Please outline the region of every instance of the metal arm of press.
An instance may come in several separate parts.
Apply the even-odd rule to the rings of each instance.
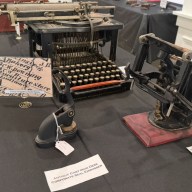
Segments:
[[[139,52],[136,57],[136,58],[132,67],[128,66],[126,70],[128,76],[134,78],[135,82],[138,87],[152,96],[158,100],[163,103],[181,103],[192,112],[192,103],[190,102],[192,98],[191,93],[191,88],[186,86],[187,82],[191,81],[192,66],[192,62],[191,60],[192,56],[192,52],[187,49],[183,48],[171,43],[165,41],[157,37],[153,34],[147,34],[140,37],[140,41],[141,45],[140,44]],[[162,61],[166,68],[164,72],[167,76],[163,82],[157,83],[162,75],[162,65],[158,72],[154,72],[142,73],[142,69],[144,65],[144,62],[148,54],[148,51],[151,46],[156,46],[159,50],[158,58]],[[167,77],[167,82],[165,81]]]

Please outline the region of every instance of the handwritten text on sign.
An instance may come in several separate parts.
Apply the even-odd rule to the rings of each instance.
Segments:
[[[1,82],[0,89],[0,95],[8,95],[3,91],[8,90],[38,90],[43,92],[45,93],[39,96],[41,97],[51,97],[52,95],[52,89],[51,68],[51,64],[50,59],[35,58],[13,57],[0,57],[0,78]],[[36,96],[38,95],[29,94],[29,96]],[[9,96],[14,96],[14,94],[9,94]],[[15,96],[17,96],[16,93]]]
[[[103,175],[108,173],[108,171],[105,166],[99,155],[96,155],[92,157],[75,164],[67,166],[66,167],[45,172],[45,174],[49,187],[52,192],[68,188],[75,185],[79,184],[92,179]]]

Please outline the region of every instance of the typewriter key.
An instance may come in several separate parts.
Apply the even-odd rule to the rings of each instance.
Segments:
[[[103,65],[107,66],[107,61],[103,61],[103,63],[102,61]]]
[[[101,82],[103,82],[105,78],[103,77],[105,76],[100,76],[100,78],[99,78]]]
[[[74,70],[75,69],[75,65],[71,65],[71,69]]]
[[[78,80],[78,85],[82,85],[83,81],[82,80]]]
[[[59,69],[64,70],[64,66],[59,66]]]
[[[70,73],[68,71],[64,71],[64,74],[67,75]]]
[[[92,63],[87,63],[87,67],[91,67],[92,65]]]
[[[83,74],[79,74],[79,78],[80,80],[84,78],[84,75]]]
[[[71,78],[75,81],[79,78],[77,77],[79,76],[75,75]]]
[[[101,71],[101,67],[97,67],[97,71]]]
[[[90,77],[93,78],[95,74],[94,73],[90,73]]]
[[[87,79],[89,76],[89,74],[84,74],[84,77]]]
[[[91,68],[87,68],[86,70],[88,74],[89,73],[91,72]]]
[[[95,63],[94,61],[92,64],[93,67],[96,67],[97,65],[96,61]]]
[[[120,69],[116,69],[116,73],[119,74],[121,72]]]
[[[67,65],[65,66],[65,70],[70,70],[71,68],[71,66]]]
[[[111,75],[110,78],[111,80],[115,79],[115,75]]]
[[[83,67],[85,69],[87,66],[86,62],[85,64],[84,62],[82,65],[82,69]]]
[[[72,76],[75,74],[75,70],[71,70],[70,73]]]
[[[101,72],[95,72],[95,77],[99,77],[100,73]]]
[[[102,70],[106,71],[104,70],[106,70],[106,66],[102,66]]]
[[[102,61],[99,61],[97,62],[98,66],[102,66]]]
[[[84,79],[83,82],[84,84],[88,84],[88,79]]]
[[[89,79],[89,83],[93,83],[93,78],[89,78],[88,81]]]
[[[112,69],[112,65],[108,65],[107,68],[109,70],[111,70]]]
[[[116,79],[120,80],[118,79],[120,79],[120,75],[118,74],[115,75]]]
[[[69,76],[67,77],[70,82],[72,80],[72,76]]]
[[[110,76],[105,76],[106,81],[109,81],[110,80]]]
[[[77,81],[72,81],[72,86],[76,86],[77,85]]]
[[[111,61],[109,58],[108,63],[112,63],[112,59]]]
[[[60,88],[63,89],[65,88],[65,83],[63,82],[60,83]]]
[[[78,76],[80,73],[80,69],[76,69],[75,71]]]
[[[105,75],[105,71],[101,71],[100,74],[102,76],[104,76]]]
[[[76,69],[80,69],[81,67],[81,65],[79,64],[77,64],[75,65]]]
[[[85,69],[81,69],[81,73],[84,74],[86,70]]]
[[[99,82],[99,78],[97,77],[95,77],[94,80],[95,82]]]
[[[96,67],[92,67],[92,71],[95,72],[96,72]]]

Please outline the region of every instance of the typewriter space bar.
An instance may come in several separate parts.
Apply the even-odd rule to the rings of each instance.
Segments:
[[[102,82],[94,83],[83,85],[71,87],[71,90],[75,91],[79,91],[84,90],[91,89],[99,87],[110,86],[119,84],[124,81],[120,80],[110,80],[112,81],[108,81]]]

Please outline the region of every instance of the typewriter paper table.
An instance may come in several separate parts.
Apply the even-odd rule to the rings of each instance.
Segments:
[[[62,191],[65,192],[129,192],[179,192],[183,191],[187,192],[191,192],[192,184],[191,180],[192,176],[192,155],[184,148],[192,144],[192,138],[185,139],[180,141],[152,148],[146,148],[124,125],[121,118],[126,115],[152,110],[155,101],[144,93],[134,88],[133,92],[127,92],[75,102],[76,112],[75,120],[79,129],[77,137],[69,142],[75,149],[67,158],[54,148],[48,149],[41,149],[36,146],[34,140],[40,124],[44,118],[57,109],[50,98],[38,99],[31,99],[33,106],[27,110],[18,108],[19,98],[0,98],[0,158],[0,191],[13,192],[50,192],[45,178],[44,171],[55,169],[76,163],[98,153],[109,171],[109,174],[72,187]]]

